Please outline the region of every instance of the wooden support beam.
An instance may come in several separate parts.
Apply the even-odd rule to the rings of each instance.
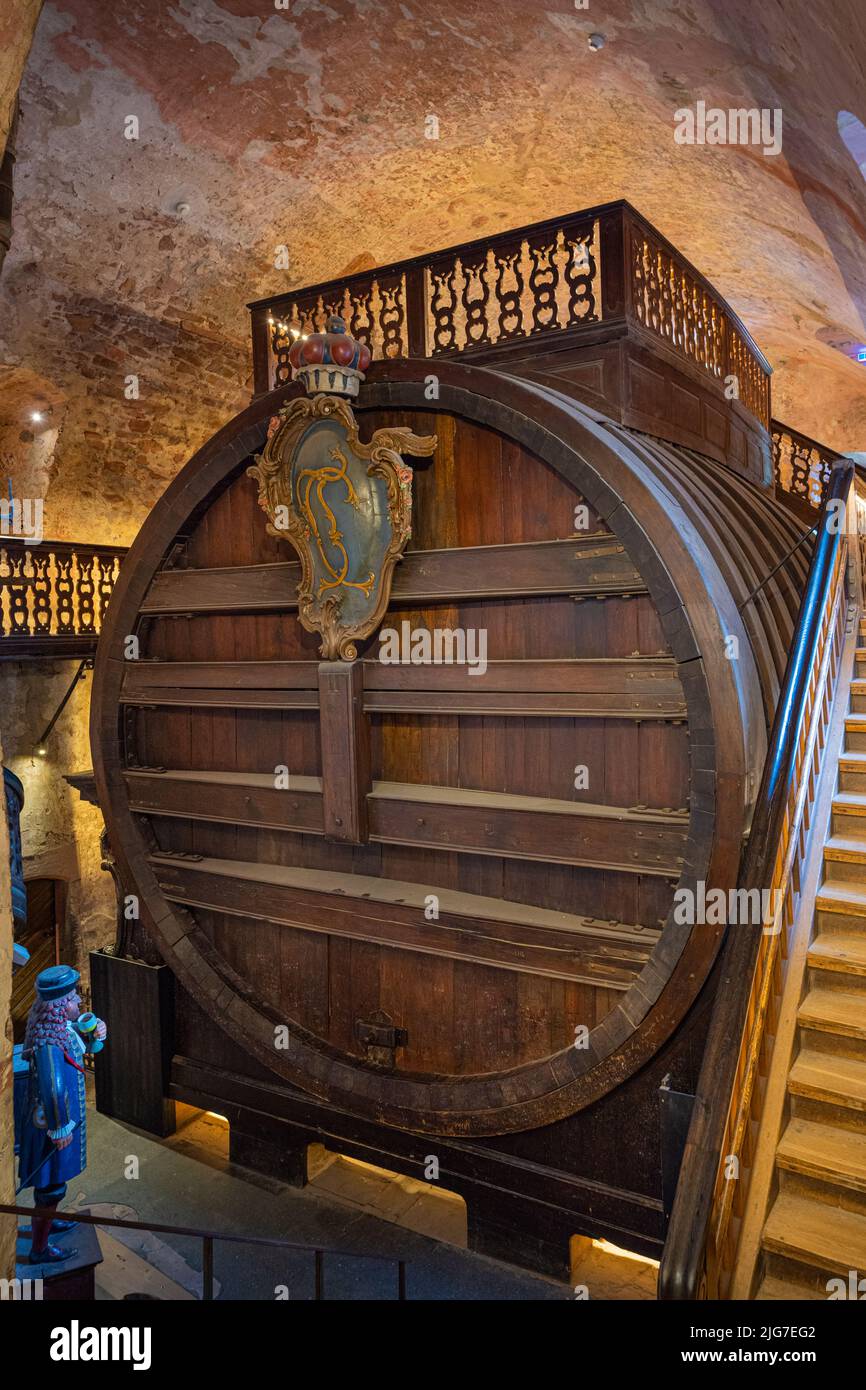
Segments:
[[[487,692],[652,694],[683,702],[682,690],[673,658],[636,656],[628,658],[489,660],[483,673],[476,673],[464,664],[386,664],[374,659],[363,662],[365,691],[396,690],[461,692],[479,690]]]
[[[369,713],[474,714],[531,717],[580,717],[665,720],[686,718],[686,703],[673,659],[662,657],[489,661],[483,674],[475,674],[464,665],[386,665],[370,660],[358,664],[363,670],[363,709]],[[317,662],[230,662],[226,663],[145,661],[128,665],[124,673],[121,704],[198,707],[306,709],[319,707]]]
[[[363,711],[363,672],[359,662],[330,661],[321,663],[318,669],[322,771],[323,821],[326,837],[336,841],[358,844],[366,842],[368,832],[367,797],[372,786],[371,773],[369,723]]]
[[[591,866],[667,876],[680,876],[688,817],[680,812],[634,811],[609,806],[455,788],[376,782],[369,798],[370,840],[510,858]]]
[[[134,812],[220,823],[252,825],[276,829],[323,834],[322,792],[320,778],[290,775],[288,789],[277,789],[273,775],[224,772],[139,770],[132,768],[125,772],[130,808]]]
[[[125,664],[123,683],[123,696],[134,695],[141,689],[162,688],[249,690],[318,690],[318,663],[314,661],[246,661],[224,662],[142,660]]]
[[[407,552],[394,574],[391,606],[503,597],[645,593],[646,585],[616,538],[595,536],[578,539]],[[301,565],[293,560],[284,563],[207,569],[165,570],[156,575],[139,611],[152,616],[181,612],[290,611],[296,607]]]
[[[645,964],[660,933],[656,930],[541,909],[515,902],[374,877],[273,865],[212,859],[191,862],[153,854],[150,860],[163,893],[172,901],[255,921],[264,920],[299,929],[496,966],[507,970],[586,982],[608,989],[626,989]],[[424,903],[431,892],[439,899],[439,920],[427,921]]]
[[[688,824],[687,812],[627,808],[447,787],[375,782],[366,800],[370,841],[466,853],[592,867],[672,878],[679,877]],[[321,783],[318,778],[291,777],[289,790],[276,789],[269,774],[129,770],[126,774],[131,810],[141,813],[323,835],[325,828]]]

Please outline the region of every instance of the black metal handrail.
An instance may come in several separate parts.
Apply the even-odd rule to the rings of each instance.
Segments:
[[[370,1255],[365,1253],[304,1244],[274,1237],[222,1233],[211,1230],[93,1215],[78,1211],[0,1204],[0,1213],[31,1218],[35,1215],[73,1220],[77,1223],[191,1237],[202,1240],[202,1301],[212,1301],[214,1288],[213,1247],[215,1240],[243,1244],[250,1244],[295,1250],[314,1255],[315,1301],[324,1300],[324,1255],[342,1258],[377,1260],[393,1258]],[[406,1301],[406,1260],[397,1260],[397,1301]]]
[[[745,1025],[756,960],[764,927],[761,923],[729,929],[723,948],[718,988],[699,1077],[695,1102],[659,1274],[659,1299],[694,1299],[700,1295],[716,1177],[738,1059],[738,1046]],[[855,468],[848,460],[833,468],[818,525],[818,532],[773,724],[749,836],[741,860],[737,887],[765,889],[770,883],[797,763],[797,745],[808,697],[809,684],[843,529],[838,523],[838,513],[847,500]]]

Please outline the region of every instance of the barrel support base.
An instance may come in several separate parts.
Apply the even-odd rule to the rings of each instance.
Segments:
[[[471,1251],[566,1282],[570,1280],[570,1240],[575,1227],[565,1225],[554,1217],[540,1227],[537,1207],[528,1212],[531,1221],[520,1222],[521,1203],[511,1194],[503,1193],[501,1201],[483,1201],[471,1196],[467,1200],[468,1247]]]
[[[226,1117],[229,1121],[229,1158],[232,1162],[296,1188],[303,1188],[308,1182],[307,1144],[294,1142],[296,1132],[293,1126],[259,1113],[233,1107]]]

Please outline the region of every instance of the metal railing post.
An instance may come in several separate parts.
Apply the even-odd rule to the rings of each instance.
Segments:
[[[205,1235],[202,1242],[202,1252],[203,1256],[202,1271],[203,1284],[202,1295],[203,1301],[213,1301],[214,1291],[213,1248],[213,1238]]]

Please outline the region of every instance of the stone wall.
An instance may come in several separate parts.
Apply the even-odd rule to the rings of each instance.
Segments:
[[[42,758],[34,752],[38,741],[78,667],[75,661],[4,663],[0,667],[0,697],[2,701],[6,763],[23,781],[25,798],[21,822],[26,877],[72,876],[69,882],[66,938],[62,944],[63,957],[81,971],[85,984],[88,978],[88,952],[112,942],[115,932],[114,892],[110,875],[101,870],[99,839],[103,824],[99,810],[82,800],[64,780],[65,773],[88,770],[91,766],[88,732],[90,676],[80,681],[47,742],[48,755]]]

